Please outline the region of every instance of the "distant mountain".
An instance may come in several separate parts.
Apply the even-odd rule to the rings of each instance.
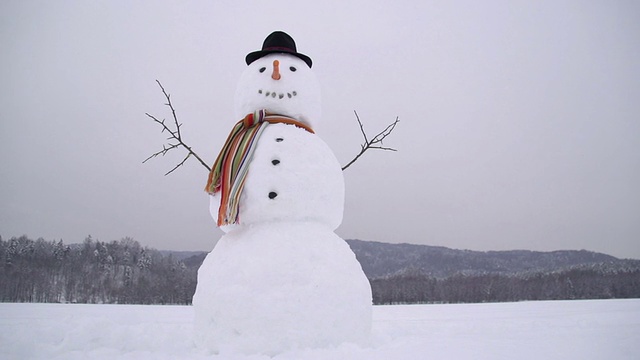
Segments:
[[[383,243],[357,240],[347,240],[370,281],[374,304],[517,301],[534,300],[640,298],[640,260],[620,259],[604,254],[581,250],[544,252],[526,251],[471,251],[424,245]],[[128,238],[110,242],[95,241],[89,237],[81,244],[66,245],[61,241],[32,240],[25,236],[0,241],[0,302],[67,302],[90,303],[179,304],[189,304],[196,288],[198,270],[206,256],[206,252],[182,251],[161,251],[142,246],[135,240]]]
[[[607,265],[611,267],[633,266],[640,269],[640,260],[621,260],[610,255],[582,250],[569,250],[546,252],[529,251],[525,250],[501,251],[490,251],[486,252],[465,250],[457,250],[444,247],[409,244],[395,244],[357,240],[346,240],[356,255],[366,274],[370,279],[380,278],[400,275],[408,273],[419,274],[441,279],[457,274],[471,275],[484,274],[512,275],[530,273],[549,272],[581,266],[594,265]]]
[[[394,244],[356,240],[347,240],[370,280],[374,304],[497,302],[506,301],[631,298],[640,297],[640,260],[618,259],[609,255],[582,250],[573,250],[542,252],[520,250],[510,251],[480,251],[458,250],[441,247],[407,244]]]
[[[179,261],[183,260],[194,257],[202,256],[203,260],[204,258],[204,253],[206,256],[206,252],[200,251],[181,251],[163,250],[159,250],[159,251],[163,256],[167,256],[171,255],[172,256],[174,260]]]
[[[477,275],[482,274],[511,275],[521,275],[535,273],[544,273],[582,267],[605,267],[609,269],[629,267],[640,269],[640,260],[622,260],[609,255],[583,250],[568,250],[545,252],[523,250],[501,251],[480,251],[458,250],[445,247],[402,243],[396,244],[350,239],[346,241],[354,252],[368,278],[373,279],[409,274],[429,276],[438,279],[443,279],[455,275]],[[167,257],[170,253],[175,260],[181,261],[189,268],[198,268],[206,256],[206,252],[189,251],[191,252],[160,251]]]

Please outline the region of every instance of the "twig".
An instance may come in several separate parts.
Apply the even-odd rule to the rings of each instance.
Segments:
[[[181,162],[165,174],[165,176],[171,173],[181,166],[187,161],[189,157],[193,156],[210,172],[211,168],[184,142],[181,135],[180,128],[182,125],[178,120],[175,110],[171,102],[170,95],[165,90],[160,81],[156,80],[157,83],[160,87],[167,101],[165,105],[170,108],[174,122],[175,130],[173,130],[165,123],[165,119],[161,120],[148,113],[144,113],[155,122],[162,126],[162,132],[166,131],[171,135],[166,139],[169,141],[168,146],[163,145],[163,149],[153,154],[144,160],[143,163],[146,163],[147,161],[160,155],[164,156],[171,150],[182,147],[186,149],[188,153]],[[170,143],[173,141],[177,141],[177,143]]]
[[[181,129],[182,124],[178,121],[175,109],[172,104],[170,96],[163,87],[159,80],[156,81],[167,101],[165,105],[170,108],[173,120],[174,129],[165,123],[165,119],[160,120],[156,117],[148,113],[144,113],[155,122],[162,126],[162,133],[166,131],[170,134],[167,138],[168,143],[162,146],[162,150],[155,152],[143,161],[144,164],[151,159],[161,155],[165,155],[170,151],[182,147],[187,150],[187,154],[181,161],[164,175],[168,175],[186,163],[189,158],[193,155],[210,173],[211,169],[192,149],[192,148],[185,143],[182,138]],[[383,146],[383,140],[391,134],[394,130],[399,121],[398,117],[385,128],[371,139],[368,138],[363,125],[356,111],[354,111],[355,116],[360,128],[364,141],[361,145],[360,152],[349,162],[341,169],[344,171],[361,157],[367,150],[372,149],[387,151],[397,151],[397,149]]]
[[[397,149],[392,148],[383,146],[383,140],[392,133],[399,121],[398,117],[390,124],[387,127],[377,134],[370,140],[368,138],[365,132],[363,124],[360,119],[356,111],[354,113],[364,139],[360,152],[346,165],[342,168],[343,172],[346,169],[361,157],[367,150],[372,149],[376,149],[386,151],[397,151]]]

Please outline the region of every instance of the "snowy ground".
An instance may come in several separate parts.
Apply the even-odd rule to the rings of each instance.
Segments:
[[[272,359],[520,359],[640,359],[640,299],[624,300],[501,303],[495,304],[374,306],[374,335],[369,348],[347,344],[331,349],[295,350],[280,354]],[[193,347],[191,335],[193,308],[185,306],[73,305],[45,304],[15,304],[1,303],[0,308],[0,359],[271,359],[261,355],[245,356],[224,351],[218,355],[208,355]]]

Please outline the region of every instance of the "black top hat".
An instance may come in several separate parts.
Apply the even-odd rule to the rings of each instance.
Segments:
[[[301,59],[311,68],[312,66],[312,60],[307,56],[297,52],[295,42],[291,36],[281,31],[276,31],[267,36],[263,44],[262,50],[249,53],[245,58],[247,65],[251,64],[254,61],[262,57],[272,53],[284,53],[293,55]]]

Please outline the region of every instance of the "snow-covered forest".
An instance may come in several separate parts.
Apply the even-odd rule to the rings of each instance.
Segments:
[[[62,240],[57,241],[33,240],[23,236],[6,241],[0,238],[0,302],[52,302],[97,303],[162,304],[189,304],[195,290],[197,267],[187,267],[183,261],[174,260],[172,253],[166,256],[157,250],[141,246],[137,241],[127,237],[119,241],[105,242],[97,241],[88,236],[82,244],[65,245]]]
[[[572,255],[567,253],[553,254],[557,259],[549,261],[549,253],[540,253],[546,265],[533,271],[510,271],[506,259],[481,261],[475,253],[446,249],[448,270],[440,266],[429,269],[437,260],[427,257],[425,251],[435,252],[439,249],[419,249],[411,246],[408,253],[390,253],[391,249],[403,249],[401,245],[349,241],[370,280],[375,304],[428,303],[463,303],[538,300],[640,298],[640,260],[620,260],[603,254],[587,253],[584,260],[572,260],[571,266],[563,266]],[[206,253],[185,254],[160,251],[143,246],[129,237],[118,241],[104,242],[87,237],[82,244],[66,244],[62,241],[33,240],[23,236],[0,241],[0,302],[54,302],[152,304],[190,304],[196,285],[196,273]],[[408,255],[415,257],[423,256],[423,268],[419,269],[420,262],[402,262]],[[500,271],[486,271],[491,266]],[[532,267],[535,261],[530,259],[528,266]],[[475,265],[469,266],[472,258]]]
[[[640,270],[634,269],[613,270],[607,267],[587,266],[558,271],[518,276],[487,274],[469,275],[459,274],[443,279],[438,279],[420,274],[404,274],[386,278],[371,279],[374,304],[439,303],[459,303],[506,302],[528,300],[562,300],[585,299],[640,298]]]

